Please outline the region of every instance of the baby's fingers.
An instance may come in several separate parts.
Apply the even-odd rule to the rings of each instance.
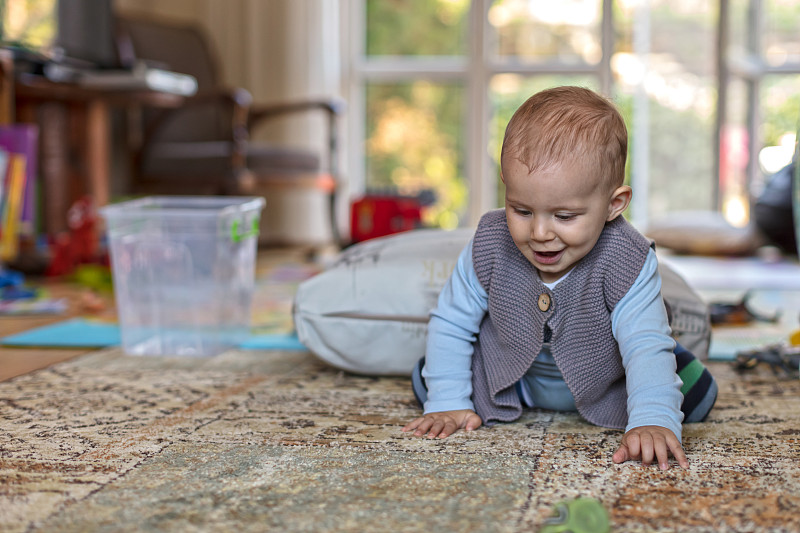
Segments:
[[[415,429],[414,434],[416,436],[420,436],[424,435],[429,432],[436,421],[434,418],[425,416],[412,422],[413,427],[410,429]]]
[[[672,431],[660,427],[645,427],[632,429],[624,435],[619,447],[612,456],[613,462],[618,464],[630,460],[641,460],[643,466],[648,466],[655,459],[662,470],[667,470],[669,466],[669,457],[670,451],[682,468],[688,468],[688,461],[679,441]]]
[[[444,434],[447,425],[446,420],[447,419],[437,418],[434,422],[429,429],[427,433],[427,437],[432,439],[433,438],[447,436],[442,434]]]
[[[655,440],[653,435],[645,432],[638,435],[639,441],[641,460],[643,466],[648,466],[652,463],[655,456],[656,449],[655,444]]]
[[[689,468],[689,463],[681,444],[677,439],[668,439],[668,442],[670,450],[677,461],[682,468],[687,469]]]
[[[441,423],[441,427],[438,432],[431,431],[431,438],[436,437],[441,438],[445,438],[450,435],[457,431],[458,427],[455,421],[451,418],[447,418]]]
[[[612,457],[612,461],[617,464],[623,463],[631,459],[627,446],[625,444],[621,444],[615,452]]]
[[[639,435],[635,433],[631,433],[623,436],[623,444],[627,447],[629,459],[636,460],[641,459],[642,455],[642,446],[641,440]]]
[[[654,436],[653,443],[654,450],[656,459],[661,470],[669,470],[669,454],[667,441],[662,436],[658,435]]]
[[[424,421],[424,417],[420,417],[413,420],[404,426],[402,429],[403,432],[407,432],[417,428]]]
[[[482,421],[480,417],[476,414],[472,414],[468,416],[468,417],[465,423],[464,427],[466,431],[472,431],[476,429],[482,425]]]

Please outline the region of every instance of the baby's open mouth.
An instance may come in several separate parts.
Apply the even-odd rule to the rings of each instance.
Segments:
[[[534,251],[534,255],[536,260],[541,263],[546,264],[551,264],[557,262],[564,250],[558,251],[544,251],[542,252]]]

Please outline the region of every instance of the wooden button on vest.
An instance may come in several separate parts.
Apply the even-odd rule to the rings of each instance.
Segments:
[[[542,312],[546,312],[550,308],[551,300],[549,294],[543,292],[538,298],[538,307]]]

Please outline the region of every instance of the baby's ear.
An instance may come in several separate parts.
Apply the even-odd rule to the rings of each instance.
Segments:
[[[614,190],[610,199],[609,202],[608,216],[606,220],[610,222],[623,213],[630,203],[632,196],[632,190],[630,186],[624,185],[626,186],[621,186]]]

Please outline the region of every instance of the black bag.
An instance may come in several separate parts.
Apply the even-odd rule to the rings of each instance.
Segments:
[[[781,248],[788,253],[797,253],[797,244],[795,232],[792,206],[793,184],[797,161],[794,161],[774,174],[769,180],[764,190],[757,200],[753,209],[753,218],[757,227],[771,243]]]

